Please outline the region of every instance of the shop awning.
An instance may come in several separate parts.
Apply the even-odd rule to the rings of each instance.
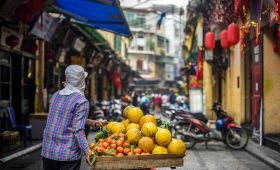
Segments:
[[[120,6],[119,0],[55,0],[53,7],[60,12],[75,19],[77,21],[95,28],[104,30],[128,37],[132,37],[129,27],[123,14],[122,10]]]

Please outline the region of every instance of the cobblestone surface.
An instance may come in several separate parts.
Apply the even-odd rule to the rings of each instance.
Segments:
[[[187,155],[184,159],[184,167],[177,167],[178,170],[214,170],[218,169],[237,170],[250,170],[248,169],[257,170],[268,170],[273,169],[257,159],[245,151],[235,151],[228,148],[221,143],[210,143],[206,149],[204,144],[199,144],[193,149],[187,151]],[[40,155],[40,151],[36,151],[36,152],[21,158],[17,160],[12,161],[8,163],[3,167],[0,167],[1,170],[42,170],[42,159]],[[88,166],[83,159],[81,167],[81,170],[88,169],[90,168]],[[89,137],[89,141],[93,141],[94,136],[92,133]],[[158,170],[167,170],[171,168],[158,168]]]
[[[187,155],[184,159],[184,167],[177,167],[178,170],[215,170],[219,169],[236,170],[268,170],[272,169],[271,167],[257,159],[253,156],[249,154],[244,150],[237,151],[227,148],[223,143],[213,142],[208,144],[208,148],[205,148],[205,144],[197,144],[193,150],[187,150]],[[42,165],[42,159],[40,155],[40,150],[14,161],[9,162],[4,166],[0,168],[2,170],[43,170]],[[84,159],[82,161],[81,170],[88,170],[89,168]],[[91,133],[88,137],[88,141],[94,141],[94,133]],[[167,170],[171,168],[157,168],[157,170]],[[162,116],[156,115],[157,118]],[[162,119],[166,120],[165,118]]]

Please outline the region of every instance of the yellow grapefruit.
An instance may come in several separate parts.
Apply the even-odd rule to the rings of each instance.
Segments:
[[[168,154],[168,151],[166,147],[160,146],[155,146],[155,147],[152,152],[152,154]]]
[[[174,154],[180,157],[184,157],[186,151],[186,147],[185,143],[181,140],[179,140],[172,138],[172,139],[168,146],[168,153],[173,154]]]
[[[122,123],[126,126],[124,127],[127,127],[129,123],[129,120],[127,119],[124,120],[120,123]]]
[[[142,135],[141,136],[141,131],[139,129],[133,128],[129,130],[128,130],[126,134],[127,138],[127,139],[130,143],[131,144],[138,144],[139,140],[140,140]]]
[[[157,131],[158,131],[157,127],[154,123],[150,122],[146,122],[148,123],[145,123],[141,129],[142,134],[145,136],[150,137],[154,137]]]
[[[129,109],[134,107],[135,106],[130,105],[126,107],[125,108],[123,111],[123,116],[126,120],[128,117],[128,113]]]
[[[112,129],[110,129],[112,133],[125,133],[125,126],[121,123],[114,123],[111,128]]]
[[[145,123],[150,122],[154,123],[156,126],[157,124],[155,117],[152,115],[146,115],[144,116],[140,119],[140,120],[139,124],[141,128],[142,128],[142,127]]]
[[[129,109],[128,112],[128,118],[130,123],[136,123],[138,124],[140,120],[143,115],[143,113],[141,109],[137,107],[133,107]]]
[[[155,146],[153,140],[149,137],[143,137],[139,140],[138,145],[138,146],[141,150],[142,149],[143,152],[150,152],[150,154],[153,150]]]
[[[118,122],[109,122],[106,127],[106,130],[111,132],[111,128],[113,125],[114,124]]]
[[[135,128],[140,130],[140,128],[139,124],[134,123],[130,123],[126,128],[126,131],[131,130],[129,129]]]
[[[161,128],[159,129],[158,130],[155,136],[155,139],[158,145],[165,146],[169,146],[167,145],[171,142],[172,136],[170,131],[166,129]]]

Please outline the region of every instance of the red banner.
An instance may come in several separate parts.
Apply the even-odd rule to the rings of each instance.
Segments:
[[[198,82],[203,76],[203,50],[199,50],[198,56],[197,67],[196,78]]]
[[[112,78],[111,76],[113,82],[119,90],[120,89],[121,89],[122,86],[119,72],[116,70],[114,70],[112,74]]]

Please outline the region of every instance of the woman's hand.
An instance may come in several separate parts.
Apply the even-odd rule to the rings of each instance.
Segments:
[[[99,121],[88,119],[87,122],[88,125],[94,127],[101,127],[109,123],[107,122],[109,121],[105,120]]]

